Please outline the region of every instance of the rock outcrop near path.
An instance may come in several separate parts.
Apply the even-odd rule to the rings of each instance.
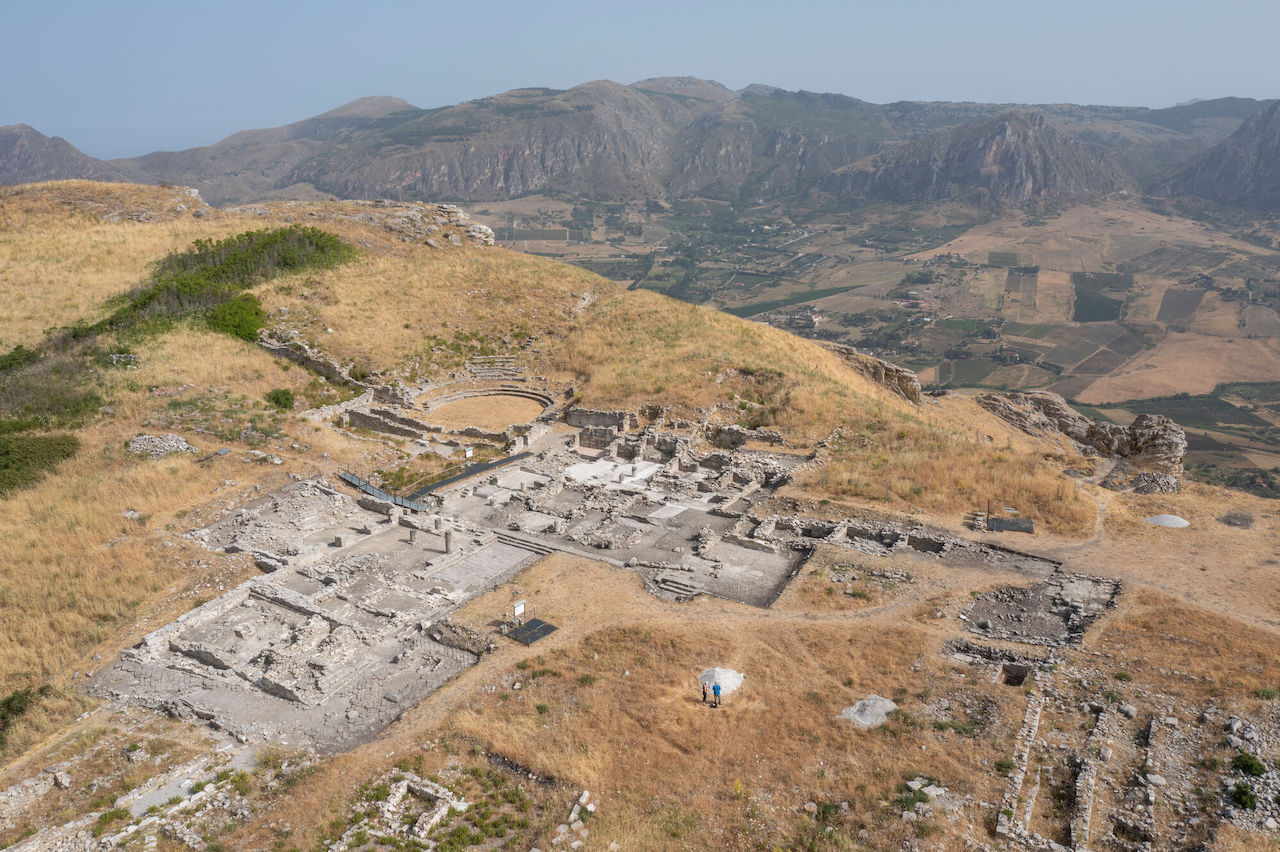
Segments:
[[[874,382],[883,386],[897,395],[915,404],[920,404],[922,391],[917,375],[910,370],[859,352],[851,346],[834,343],[822,343],[823,346],[839,355],[854,369]]]
[[[1049,435],[1060,433],[1067,436],[1087,452],[1092,451],[1104,456],[1124,460],[1132,467],[1176,476],[1182,474],[1187,443],[1184,430],[1166,416],[1141,414],[1128,426],[1095,422],[1073,410],[1060,395],[1047,392],[1030,393],[984,394],[975,398],[978,404],[1023,431],[1033,435]]]

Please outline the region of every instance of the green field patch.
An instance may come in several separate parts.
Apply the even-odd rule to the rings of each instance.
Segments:
[[[1167,323],[1186,323],[1191,319],[1201,303],[1206,291],[1201,289],[1183,289],[1169,288],[1164,294],[1156,317],[1157,321]]]
[[[1125,333],[1125,329],[1120,325],[1113,323],[1098,323],[1089,327],[1086,339],[1095,343],[1101,346],[1105,346]]]
[[[989,252],[987,265],[991,267],[1005,268],[1014,267],[1022,267],[1030,265],[1030,259],[1027,255],[1022,255],[1016,252],[1002,251],[994,251]]]
[[[1004,290],[1008,292],[1021,292],[1034,291],[1038,281],[1038,269],[1030,269],[1022,267],[1008,268]]]
[[[1099,348],[1096,343],[1086,340],[1076,342],[1064,343],[1056,347],[1042,358],[1044,362],[1066,369],[1085,360],[1094,354]]]
[[[1127,358],[1131,357],[1141,351],[1143,347],[1143,340],[1142,336],[1130,331],[1126,331],[1121,335],[1108,343],[1108,348],[1117,353]]]
[[[1225,425],[1264,427],[1271,425],[1252,413],[1243,410],[1213,395],[1178,395],[1141,400],[1133,400],[1123,403],[1123,407],[1135,413],[1160,414],[1169,417],[1182,426],[1209,429]]]
[[[1271,402],[1280,403],[1280,382],[1260,382],[1256,383],[1223,383],[1215,387],[1214,394],[1218,396],[1237,396],[1252,402]]]
[[[966,359],[951,362],[951,374],[950,383],[959,386],[969,386],[979,384],[1002,365],[998,362],[987,359]]]
[[[1116,291],[1126,291],[1132,288],[1134,281],[1133,275],[1129,273],[1077,272],[1072,272],[1071,281],[1077,288],[1095,291],[1109,290]]]
[[[1108,374],[1122,365],[1126,359],[1108,349],[1101,349],[1074,368],[1073,372],[1084,375],[1100,376]]]
[[[725,312],[740,317],[747,317],[774,310],[812,301],[857,289],[863,285],[850,286],[799,291],[783,298],[756,302],[725,309]]]
[[[1069,403],[1073,409],[1082,415],[1091,419],[1097,422],[1112,423],[1116,423],[1113,419],[1105,414],[1099,409],[1089,406],[1077,403]]]
[[[922,251],[942,245],[958,237],[969,229],[969,225],[928,226],[913,222],[879,223],[870,225],[860,232],[851,236],[852,240],[867,247],[885,251]]]
[[[763,286],[776,286],[780,281],[779,277],[775,275],[753,272],[739,271],[733,274],[732,279],[733,284],[748,287]]]
[[[1233,457],[1220,460],[1204,460],[1194,454],[1188,461],[1186,469],[1191,478],[1213,485],[1234,488],[1261,497],[1271,499],[1280,499],[1280,467],[1269,470],[1248,466],[1235,466]]]
[[[1119,319],[1123,303],[1093,290],[1077,287],[1073,315],[1073,321],[1082,323],[1105,322],[1111,322]]]
[[[1058,394],[1067,399],[1071,399],[1077,396],[1097,380],[1097,376],[1071,376],[1050,386],[1048,390]]]
[[[948,318],[936,321],[932,324],[938,328],[958,330],[968,333],[976,331],[979,325],[979,321],[974,319]]]
[[[1044,339],[1061,327],[1053,324],[1028,324],[1013,322],[1005,322],[1001,328],[1004,333],[1009,335],[1032,339]]]
[[[1186,434],[1188,453],[1197,452],[1235,452],[1235,447],[1207,433],[1187,430]]]

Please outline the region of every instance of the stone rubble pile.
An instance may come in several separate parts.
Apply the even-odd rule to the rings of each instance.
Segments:
[[[198,453],[197,449],[180,436],[171,433],[164,435],[138,435],[129,442],[129,450],[136,454],[148,456],[153,460],[163,458],[174,453]]]

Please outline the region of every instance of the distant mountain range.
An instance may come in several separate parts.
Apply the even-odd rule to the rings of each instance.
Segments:
[[[691,78],[656,78],[629,85],[597,80],[567,90],[521,89],[448,107],[422,110],[394,97],[365,98],[285,127],[239,132],[211,146],[103,162],[87,156],[62,139],[45,137],[25,125],[0,128],[0,184],[78,177],[195,186],[214,205],[268,198],[373,198],[490,201],[543,192],[561,192],[600,199],[708,197],[749,204],[820,199],[847,205],[877,198],[905,201],[957,198],[995,207],[1053,198],[1151,189],[1280,210],[1275,151],[1280,139],[1275,102],[1236,98],[1198,101],[1166,109],[1091,106],[908,102],[875,104],[842,95],[789,91],[756,84],[734,92],[715,82]]]
[[[125,179],[119,172],[103,162],[85,154],[60,137],[47,137],[27,124],[0,127],[0,185],[5,185],[63,179],[85,179],[107,181],[117,181]]]

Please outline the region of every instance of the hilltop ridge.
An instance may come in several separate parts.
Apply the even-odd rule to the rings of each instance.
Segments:
[[[1030,837],[1081,837],[1082,814],[1093,814],[1091,848],[1117,848],[1133,817],[1114,789],[1165,798],[1138,827],[1163,847],[1263,835],[1278,806],[1231,807],[1236,762],[1271,773],[1271,753],[1239,760],[1272,730],[1280,644],[1271,623],[1280,587],[1267,580],[1278,515],[1266,500],[1177,480],[1178,429],[1156,417],[1122,428],[1089,422],[1046,397],[1036,417],[998,418],[962,394],[922,395],[912,375],[867,357],[491,244],[456,205],[397,201],[270,201],[217,209],[182,188],[65,180],[0,189],[0,295],[10,309],[0,335],[0,417],[5,445],[44,447],[39,476],[0,496],[0,577],[7,629],[0,635],[1,842],[16,850],[167,845],[341,849],[439,842],[557,848],[565,838],[666,849],[697,833],[704,846],[956,846]],[[208,320],[220,298],[261,307],[259,338]],[[698,677],[730,669],[739,687],[713,710],[698,699]],[[514,602],[553,627],[531,649],[512,635]],[[1131,464],[1158,463],[1160,494],[1106,484],[1124,474]],[[1030,791],[1073,790],[1082,771],[1098,784],[1058,810],[1035,806]],[[1033,521],[1034,534],[985,529],[988,506],[1004,520]],[[1132,780],[1158,754],[1165,784]],[[898,708],[864,727],[866,703]],[[1144,521],[1172,514],[1189,523],[1178,529]]]

